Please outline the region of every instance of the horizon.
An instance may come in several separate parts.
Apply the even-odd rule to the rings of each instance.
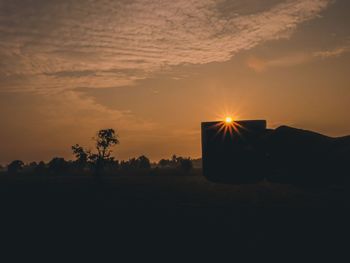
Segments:
[[[350,18],[348,14],[350,2],[345,0],[269,0],[264,2],[256,0],[229,0],[129,1],[119,0],[111,2],[106,0],[81,2],[71,0],[45,1],[0,0],[0,117],[2,125],[0,131],[0,164],[5,165],[14,159],[27,162],[44,160],[46,162],[57,156],[72,160],[71,146],[77,144],[93,149],[92,137],[99,129],[112,128],[117,131],[121,143],[114,148],[114,156],[120,161],[145,154],[152,162],[175,155],[201,159],[200,124],[207,120],[223,120],[228,116],[235,120],[266,119],[269,128],[286,125],[335,137],[350,135],[350,88]]]
[[[331,138],[335,138],[350,137],[350,136],[328,136],[330,135],[320,133],[316,131],[306,130],[301,128],[284,125],[279,126],[275,128],[268,127],[268,121],[260,119],[259,120],[255,119],[234,120],[229,116],[221,120],[211,121],[205,121],[201,122],[202,128],[204,123],[207,127],[208,124],[216,124],[212,127],[219,127],[216,125],[220,124],[220,127],[226,126],[234,127],[236,122],[241,128],[246,129],[241,123],[248,122],[265,122],[266,127],[264,128],[267,130],[276,130],[282,127],[288,127],[294,130],[310,132],[314,134],[317,134]],[[159,159],[155,160],[149,159],[151,165],[159,165],[160,160],[171,160],[173,157],[188,158],[193,162],[202,161],[202,156],[195,157],[191,156],[182,156],[174,153],[169,156],[164,156]],[[71,152],[71,156],[69,158],[65,158],[61,156],[53,156],[47,159],[43,160],[30,160],[24,161],[24,165],[28,165],[32,162],[38,163],[43,161],[46,165],[55,158],[62,158],[68,162],[75,162],[77,157],[73,157],[73,152]],[[134,156],[131,156],[125,159],[118,158],[114,153],[113,155],[113,148],[111,152],[114,160],[118,162],[128,161],[132,159],[144,156],[148,158],[147,154],[142,154]],[[221,127],[219,130],[225,134],[229,132],[229,129],[235,129],[231,131],[238,132],[238,136],[240,133],[235,128],[222,129]],[[6,168],[9,163],[0,163],[1,168]],[[83,145],[83,148],[89,152],[91,151],[91,148],[85,148]],[[19,159],[15,159],[10,161],[20,160]]]

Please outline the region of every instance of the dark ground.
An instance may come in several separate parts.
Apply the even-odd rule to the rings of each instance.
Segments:
[[[329,257],[334,262],[340,262],[335,257],[344,257],[349,249],[348,213],[350,196],[347,186],[306,188],[265,182],[249,185],[228,185],[211,183],[201,176],[149,176],[105,177],[98,181],[91,177],[50,177],[0,176],[1,238],[6,245],[2,247],[2,251],[11,252],[13,257],[22,256],[28,257],[47,254],[47,261],[70,254],[74,255],[69,259],[93,258],[112,257],[117,259],[123,255],[129,258],[167,255],[165,262],[177,257],[181,258],[190,254],[196,258],[214,256],[216,262],[221,262],[220,257],[229,257],[231,262],[238,254],[261,259],[268,259],[272,256],[284,262],[293,257],[301,261],[309,256],[314,260],[316,256]]]

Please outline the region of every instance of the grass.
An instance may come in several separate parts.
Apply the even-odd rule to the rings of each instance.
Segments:
[[[182,176],[174,175],[152,176],[106,176],[98,180],[91,176],[0,176],[0,198],[2,217],[2,224],[6,226],[2,234],[24,238],[36,235],[49,242],[71,242],[71,237],[80,245],[93,244],[96,240],[105,245],[108,239],[109,244],[132,242],[133,249],[140,240],[144,246],[152,240],[155,247],[167,244],[171,246],[202,244],[200,245],[236,250],[247,248],[251,250],[261,249],[282,249],[286,247],[299,246],[317,249],[323,247],[337,249],[341,249],[342,240],[346,238],[347,214],[349,207],[348,187],[303,188],[291,185],[262,182],[255,184],[231,185],[212,183],[201,176]]]

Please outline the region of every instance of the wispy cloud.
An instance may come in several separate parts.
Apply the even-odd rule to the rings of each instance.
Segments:
[[[325,58],[323,59],[329,58],[341,56],[343,54],[350,52],[350,45],[345,46],[337,47],[333,49],[324,50],[316,52],[313,53],[313,56],[319,58]]]
[[[99,104],[91,98],[83,96],[77,91],[73,91],[78,87],[101,88],[133,85],[137,81],[150,77],[155,73],[162,72],[183,64],[202,64],[227,61],[240,51],[246,50],[266,41],[276,39],[289,37],[300,23],[318,17],[323,10],[327,8],[331,0],[266,0],[262,5],[260,0],[239,0],[235,1],[223,0],[92,0],[88,1],[82,0],[0,0],[0,92],[38,92],[45,103],[42,110],[47,116],[42,119],[52,120],[51,126],[72,126],[86,130],[116,123],[120,127],[130,130],[151,130],[156,128],[154,123],[139,119],[130,112],[112,110]],[[181,78],[182,74],[170,77]]]
[[[143,131],[152,131],[156,126],[156,124],[143,120],[138,118],[128,111],[121,111],[108,108],[96,102],[93,98],[85,96],[81,93],[73,91],[67,91],[58,96],[49,98],[45,96],[40,97],[44,100],[42,107],[42,111],[45,116],[44,118],[48,124],[49,123],[57,128],[77,126],[81,128],[81,130],[90,130],[91,128],[98,129],[98,127],[107,127],[118,124],[123,130],[129,132],[142,130]],[[60,104],[59,108],[55,107]]]
[[[350,52],[350,45],[346,45],[331,49],[321,50],[316,51],[312,52],[296,52],[288,54],[275,58],[270,59],[268,58],[261,58],[254,56],[249,57],[246,61],[246,65],[250,68],[257,72],[262,72],[272,68],[278,68],[289,67],[307,63],[318,60],[338,57],[346,53]]]
[[[265,41],[288,37],[300,23],[318,16],[329,4],[332,0],[306,0],[272,1],[264,8],[247,13],[247,5],[232,5],[231,1],[217,0],[189,0],[167,1],[142,0],[126,1],[98,0],[93,1],[59,0],[48,1],[38,0],[29,1],[11,0],[0,0],[0,77],[2,82],[0,90],[31,90],[45,92],[68,90],[81,86],[94,88],[131,85],[137,80],[146,78],[155,72],[174,66],[184,64],[202,64],[229,60],[238,52],[249,49]]]

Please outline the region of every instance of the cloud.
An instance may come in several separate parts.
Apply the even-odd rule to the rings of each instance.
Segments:
[[[262,5],[260,0],[239,0],[235,1],[223,0],[103,0],[29,0],[0,0],[0,92],[28,92],[36,94],[44,103],[41,108],[42,117],[53,130],[72,129],[89,131],[114,124],[128,131],[151,131],[157,128],[155,124],[146,120],[140,120],[130,112],[113,110],[97,103],[93,98],[84,96],[77,91],[77,87],[96,88],[130,86],[157,73],[185,64],[203,64],[230,60],[238,52],[249,49],[265,41],[288,37],[303,22],[317,17],[329,4],[332,0],[266,0]],[[183,72],[170,77],[177,79],[184,77]]]
[[[315,51],[306,53],[307,52],[296,52],[292,53],[276,58],[271,59],[261,58],[254,56],[249,57],[246,61],[246,65],[250,68],[257,72],[262,72],[272,68],[278,68],[289,67],[307,63],[317,60],[338,57],[346,53],[350,52],[350,46],[346,45],[347,46],[342,46],[331,49]]]
[[[269,59],[259,58],[255,56],[249,57],[246,62],[246,65],[250,68],[257,72],[262,72],[272,68],[288,67],[298,65],[309,62],[310,61],[315,57],[311,55],[306,53],[300,52],[299,53],[295,52],[295,53],[272,59]]]
[[[350,45],[345,46],[337,47],[333,49],[324,50],[322,51],[314,52],[313,56],[317,58],[324,58],[322,59],[337,57],[341,56],[343,54],[350,52]]]
[[[154,123],[137,118],[132,112],[126,110],[122,111],[108,108],[96,102],[94,98],[86,96],[82,93],[74,91],[67,91],[57,96],[52,96],[42,95],[41,98],[44,102],[41,106],[41,110],[43,113],[42,119],[44,119],[47,125],[53,128],[61,129],[64,127],[76,127],[82,130],[96,130],[102,127],[116,126],[127,132],[139,131],[141,130],[145,132],[153,130],[156,126]]]
[[[36,0],[29,1],[11,0],[0,0],[0,64],[0,77],[3,81],[0,90],[29,90],[48,93],[72,89],[83,86],[93,88],[132,85],[135,81],[149,77],[153,73],[175,66],[185,64],[201,64],[227,61],[238,52],[249,49],[265,41],[288,37],[300,23],[316,17],[328,6],[331,0],[292,0],[284,1],[270,0],[256,8],[258,1],[254,0],[233,2],[225,0],[191,0],[165,1],[143,0],[126,1],[98,0],[85,1],[69,0],[52,1]]]

